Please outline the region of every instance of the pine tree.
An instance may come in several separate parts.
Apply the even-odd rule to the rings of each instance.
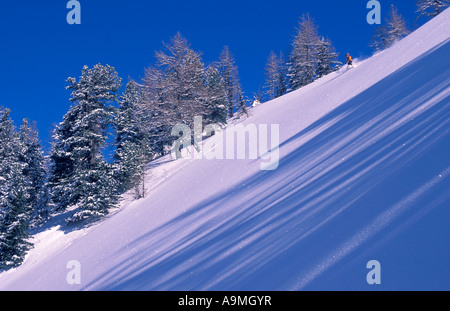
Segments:
[[[239,79],[238,68],[236,65],[236,62],[233,55],[231,54],[228,46],[225,46],[222,51],[219,58],[218,67],[220,73],[223,80],[224,85],[227,99],[228,107],[228,115],[231,119],[233,117],[235,112],[235,108],[240,106],[239,98],[241,97],[241,91]]]
[[[280,62],[278,56],[272,50],[267,61],[265,70],[266,74],[266,80],[265,84],[266,94],[270,101],[271,100],[276,98],[278,94],[278,89],[280,81],[281,70],[280,69]]]
[[[143,120],[143,103],[144,97],[141,89],[134,81],[130,81],[126,86],[125,90],[119,100],[119,107],[117,110],[115,118],[116,138],[116,145],[120,150],[121,143],[125,141],[140,141],[146,134],[146,126]]]
[[[35,125],[33,127],[29,127],[28,120],[24,119],[20,131],[20,140],[22,149],[20,153],[21,161],[25,164],[23,174],[28,185],[29,205],[33,207],[33,221],[41,222],[47,218],[49,213],[47,206],[47,193],[45,187],[46,173],[42,148],[39,138],[38,132]]]
[[[27,187],[25,179],[22,174],[23,165],[17,162],[12,165],[9,177],[8,187],[6,197],[1,207],[0,226],[0,269],[5,269],[17,267],[22,263],[27,252],[33,246],[28,240],[30,236],[29,231],[30,218],[32,210],[29,204],[29,197],[27,193]]]
[[[124,93],[119,102],[120,106],[117,112],[115,124],[117,134],[116,139],[116,149],[114,157],[114,168],[115,178],[119,185],[119,191],[124,192],[134,188],[136,193],[136,198],[144,197],[145,193],[141,189],[144,185],[144,181],[146,165],[151,159],[152,155],[149,146],[149,131],[146,125],[143,114],[143,94],[139,86],[131,80],[127,85]]]
[[[316,73],[318,78],[322,77],[332,72],[338,70],[342,66],[341,62],[337,61],[339,54],[335,50],[330,40],[323,37],[318,41],[317,48],[317,66]]]
[[[203,119],[206,124],[212,124],[212,123],[225,125],[227,122],[227,114],[228,110],[227,105],[227,99],[224,82],[220,74],[218,69],[213,66],[209,66],[205,74],[205,81],[206,87],[208,91],[208,98]]]
[[[293,42],[293,46],[288,65],[288,76],[290,80],[290,91],[295,90],[312,83],[316,75],[317,53],[317,43],[319,42],[317,28],[313,21],[307,13],[300,18],[298,32]]]
[[[75,116],[71,113],[67,113],[64,117],[62,122],[55,127],[52,137],[50,160],[50,170],[49,179],[47,183],[49,194],[51,199],[51,203],[57,211],[62,211],[78,200],[72,193],[71,177],[75,173],[76,167],[76,160],[73,154],[75,147],[72,138],[74,134],[74,129],[73,125],[75,121]]]
[[[379,51],[383,50],[389,46],[389,42],[387,32],[387,27],[385,26],[380,26],[376,28],[375,27],[374,33],[371,40],[370,46],[376,50],[374,51]]]
[[[407,36],[410,32],[407,28],[406,23],[403,18],[398,12],[398,9],[393,5],[391,5],[391,9],[389,14],[385,21],[385,25],[380,26],[375,29],[374,35],[372,39],[371,46],[378,50],[382,50],[391,46],[396,42]]]
[[[171,40],[171,44],[165,44],[166,51],[161,51],[156,53],[157,61],[157,65],[164,74],[163,83],[161,91],[163,96],[164,102],[167,107],[175,111],[175,124],[184,123],[190,126],[194,121],[194,117],[201,114],[206,97],[206,90],[203,79],[204,75],[204,64],[202,63],[200,55],[190,48],[190,46],[186,39],[178,32]]]
[[[148,140],[145,139],[141,141],[135,141],[127,140],[122,142],[120,148],[116,150],[114,168],[116,178],[114,179],[118,181],[120,191],[123,192],[133,189],[135,190],[135,198],[137,199],[145,197],[145,175],[147,164],[150,160],[151,153],[147,150],[147,144]]]
[[[417,2],[417,9],[416,13],[419,13],[419,17],[422,16],[434,17],[438,15],[446,9],[449,5],[449,1],[445,0],[420,0],[418,1]]]
[[[284,56],[282,52],[279,53],[278,62],[279,69],[278,80],[275,96],[278,97],[282,96],[286,94],[288,89],[287,84],[287,69],[285,65],[286,63]]]
[[[265,95],[271,100],[286,94],[287,90],[286,78],[287,74],[286,70],[284,57],[281,51],[278,56],[275,52],[271,51],[267,61],[265,70],[266,78],[264,87],[265,91]]]
[[[144,121],[147,125],[149,130],[149,147],[155,155],[163,156],[167,151],[168,146],[172,145],[173,139],[171,135],[171,130],[174,125],[177,124],[178,117],[176,111],[176,107],[173,107],[170,102],[166,100],[167,96],[165,87],[166,81],[163,72],[159,68],[151,67],[146,70],[144,90]]]
[[[102,150],[106,144],[109,127],[113,120],[113,109],[111,105],[115,102],[121,81],[113,67],[108,65],[104,66],[99,64],[90,69],[86,66],[82,69],[82,75],[78,81],[73,78],[68,78],[69,86],[66,88],[72,91],[71,98],[72,105],[68,112],[55,130],[51,156],[53,162],[49,182],[51,188],[53,200],[57,203],[59,209],[64,209],[70,206],[78,206],[79,210],[68,221],[75,221],[106,214],[107,210],[106,206],[111,206],[115,205],[116,197],[113,193],[116,189],[116,185],[113,179],[112,168],[103,158]]]
[[[390,45],[410,34],[410,32],[407,28],[406,23],[402,16],[399,13],[397,9],[392,3],[390,13],[386,22],[387,26],[387,36],[388,44]]]
[[[8,184],[11,173],[11,169],[14,163],[18,162],[17,156],[20,150],[19,151],[18,137],[15,131],[14,126],[12,121],[9,117],[10,111],[9,109],[4,109],[0,107],[0,177],[0,206],[4,205],[6,201],[8,190]]]
[[[22,149],[20,138],[9,116],[10,111],[7,109],[0,109],[0,217],[0,269],[7,269],[19,266],[23,262],[25,254],[33,245],[28,241],[29,235],[28,228],[29,228],[31,212],[30,200],[28,192],[29,188],[26,180],[23,175],[25,164],[21,161],[20,156]]]
[[[116,206],[119,199],[118,183],[114,177],[114,169],[112,165],[104,161],[97,161],[96,166],[89,169],[82,169],[74,176],[73,185],[79,194],[78,200],[77,204],[78,208],[72,216],[66,219],[67,223],[70,223],[82,221],[107,215],[110,209]]]
[[[174,126],[178,124],[185,124],[192,127],[195,116],[202,116],[208,101],[208,91],[205,84],[204,79],[205,68],[201,58],[200,54],[191,49],[187,39],[183,37],[179,32],[171,40],[169,44],[164,44],[166,51],[160,51],[156,53],[156,68],[149,68],[146,73],[145,82],[145,110],[147,111],[149,124],[152,132],[150,146],[155,153],[162,155],[166,153],[176,138],[171,135],[171,131]]]

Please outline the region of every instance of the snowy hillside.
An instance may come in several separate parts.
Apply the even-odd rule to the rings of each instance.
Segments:
[[[123,207],[100,223],[88,228],[70,228],[59,226],[57,220],[34,237],[35,246],[20,268],[0,274],[0,290],[419,290],[450,289],[450,29],[450,9],[446,11],[393,47],[357,64],[352,70],[344,68],[290,94],[252,109],[250,118],[243,121],[242,125],[279,125],[279,164],[276,170],[260,170],[266,160],[225,160],[185,159],[173,161],[168,156],[151,165],[148,172],[148,197],[136,202],[125,201]],[[369,271],[366,266],[372,259],[381,263],[382,284],[370,286],[365,279]],[[81,264],[81,285],[69,285],[66,280],[68,262],[74,260]],[[219,135],[205,142],[206,146],[221,145]]]

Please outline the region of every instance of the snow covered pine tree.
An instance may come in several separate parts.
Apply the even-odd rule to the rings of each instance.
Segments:
[[[78,211],[66,221],[71,222],[80,221],[95,216],[102,216],[108,213],[108,208],[116,204],[118,196],[116,183],[114,179],[112,166],[105,161],[102,154],[102,149],[105,145],[108,133],[108,129],[113,119],[113,109],[109,105],[116,101],[116,94],[121,85],[121,80],[114,68],[108,65],[104,66],[99,64],[90,69],[86,66],[82,69],[82,75],[77,83],[75,78],[68,78],[69,86],[66,88],[72,91],[71,98],[72,106],[56,129],[53,137],[54,141],[51,154],[52,164],[51,174],[49,182],[52,192],[52,197],[59,209],[63,210],[70,206],[76,206]]]
[[[149,145],[150,131],[144,119],[143,100],[143,94],[141,89],[134,81],[130,81],[127,85],[125,91],[119,101],[119,108],[117,111],[115,119],[116,137],[116,149],[114,157],[114,174],[119,186],[119,191],[122,193],[131,189],[135,189],[136,198],[145,197],[144,184],[146,165],[152,158],[152,154]]]
[[[19,135],[16,131],[12,121],[9,117],[10,110],[6,109],[0,109],[0,217],[0,269],[7,269],[17,267],[23,262],[25,254],[33,245],[28,241],[29,235],[28,231],[32,209],[30,203],[30,197],[27,191],[29,187],[23,173],[25,165],[20,158],[22,148]]]
[[[449,1],[445,0],[419,0],[417,3],[417,11],[415,12],[419,13],[419,17],[423,15],[425,16],[434,17],[438,15],[443,11],[449,6]]]
[[[330,40],[323,37],[317,42],[317,68],[316,70],[317,78],[320,78],[330,73],[339,69],[343,64],[337,60],[339,54],[335,50]]]
[[[166,49],[156,53],[156,68],[152,67],[146,70],[145,85],[145,108],[147,116],[147,123],[151,130],[151,135],[150,146],[154,152],[161,155],[165,154],[172,145],[176,138],[171,135],[171,131],[174,126],[178,124],[185,124],[192,128],[195,116],[203,116],[208,104],[208,91],[205,85],[204,77],[205,69],[204,65],[201,59],[200,54],[191,49],[187,39],[183,37],[179,32],[171,40],[169,44],[164,44]]]
[[[285,94],[287,90],[285,74],[283,56],[281,52],[279,56],[274,52],[272,50],[267,61],[265,69],[266,77],[266,81],[264,86],[265,90],[265,95],[271,100],[281,96]]]
[[[223,80],[220,74],[218,69],[211,65],[206,71],[205,76],[205,80],[206,86],[208,93],[208,98],[205,109],[204,118],[204,124],[220,124],[225,125],[227,122],[227,114],[228,108],[227,101],[227,97]]]
[[[222,51],[219,57],[219,61],[217,67],[220,73],[223,80],[224,85],[227,98],[228,106],[228,115],[230,118],[234,117],[235,112],[236,108],[239,112],[239,108],[244,109],[246,114],[246,107],[242,105],[243,101],[243,96],[242,91],[239,80],[238,67],[236,66],[236,62],[232,54],[231,54],[228,46],[225,46]]]
[[[298,32],[293,42],[292,52],[291,52],[288,65],[288,76],[290,80],[290,91],[296,90],[313,82],[316,74],[317,54],[317,43],[319,42],[319,38],[317,28],[309,14],[305,14],[301,18],[299,22]]]
[[[410,33],[403,18],[399,13],[397,8],[392,4],[389,13],[388,17],[386,18],[385,25],[380,26],[375,29],[374,35],[372,38],[371,46],[375,48],[375,50],[382,50],[391,46],[396,42],[406,36]]]
[[[45,182],[46,182],[46,176],[45,163],[41,144],[39,140],[39,135],[35,125],[34,124],[31,128],[27,119],[24,119],[20,130],[20,138],[22,151],[20,152],[21,160],[24,164],[23,174],[28,186],[29,204],[33,209],[32,221],[36,224],[41,222],[48,218],[49,212],[47,204],[48,200]]]

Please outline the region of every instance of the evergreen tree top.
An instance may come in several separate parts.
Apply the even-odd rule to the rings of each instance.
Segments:
[[[70,84],[65,88],[72,91],[71,96],[71,102],[75,102],[77,101],[82,102],[86,101],[91,103],[92,101],[104,104],[109,101],[112,101],[116,99],[116,94],[120,88],[122,79],[118,75],[114,68],[109,65],[104,66],[100,64],[96,64],[91,70],[88,66],[84,66],[82,70],[82,74],[78,81],[74,78],[69,77],[66,81]]]

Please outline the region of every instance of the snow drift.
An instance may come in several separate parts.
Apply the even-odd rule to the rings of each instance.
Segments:
[[[450,290],[450,131],[450,40],[450,9],[392,47],[360,63],[352,70],[335,72],[302,89],[252,109],[251,114],[242,124],[278,124],[280,128],[279,167],[272,171],[260,171],[261,160],[212,160],[188,159],[173,161],[167,157],[151,164],[148,173],[149,194],[145,199],[126,204],[102,222],[87,228],[59,228],[57,219],[35,235],[35,245],[22,267],[0,274],[0,290],[437,290]],[[366,282],[367,262],[377,260],[381,265],[382,285],[371,286]],[[77,260],[81,266],[81,285],[71,285],[66,282],[67,262]]]

